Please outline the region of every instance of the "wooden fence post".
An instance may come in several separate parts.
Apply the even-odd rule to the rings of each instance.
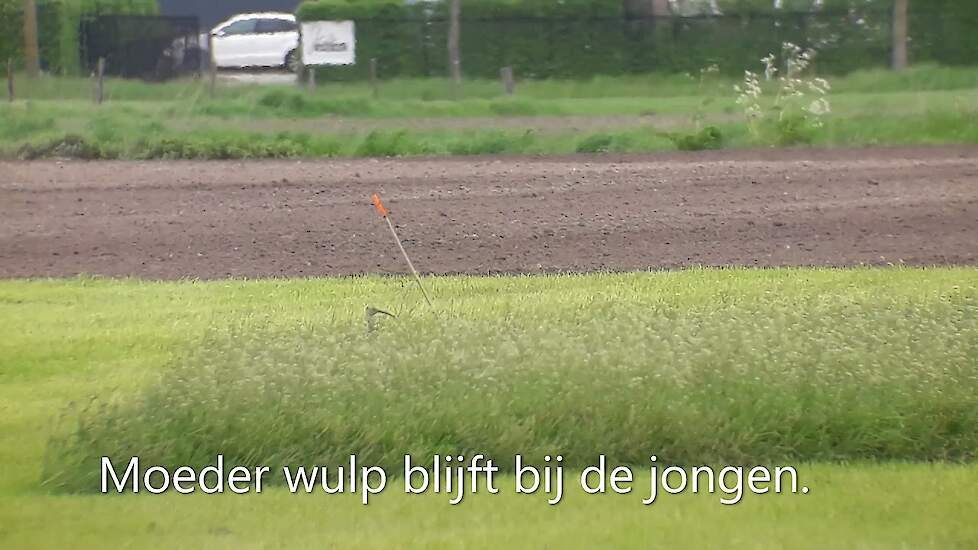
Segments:
[[[507,95],[513,95],[514,93],[515,85],[512,67],[507,66],[500,69],[500,76],[504,90]]]
[[[462,77],[461,72],[460,35],[461,0],[450,0],[449,9],[450,13],[447,45],[449,66],[449,70],[453,86],[452,91],[453,95],[456,100],[461,98]]]
[[[216,58],[214,54],[213,42],[213,35],[208,32],[208,51],[209,55],[208,72],[208,90],[209,96],[213,99],[216,92],[216,79],[217,67]]]
[[[38,31],[37,8],[37,4],[36,0],[23,0],[23,6],[24,14],[23,21],[24,59],[26,72],[28,77],[35,78],[40,75],[40,61]]]
[[[369,71],[370,84],[372,92],[372,97],[376,100],[379,96],[378,75],[377,58],[370,58]]]
[[[104,81],[105,59],[100,57],[97,64],[96,85],[95,102],[99,105],[103,104],[104,94]]]
[[[8,101],[13,102],[15,98],[14,76],[13,67],[13,60],[11,57],[7,62],[7,83]]]
[[[892,68],[895,70],[901,70],[907,67],[908,61],[908,0],[894,0],[892,16]]]

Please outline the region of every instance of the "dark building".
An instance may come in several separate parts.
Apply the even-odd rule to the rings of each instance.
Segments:
[[[294,12],[300,0],[159,0],[160,11],[161,15],[172,16],[196,16],[199,20],[202,29],[210,29],[218,23],[236,14],[254,12]]]

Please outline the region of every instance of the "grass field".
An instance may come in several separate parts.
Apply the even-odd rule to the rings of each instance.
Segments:
[[[0,522],[0,546],[103,545],[244,547],[297,546],[391,547],[412,544],[439,547],[646,545],[887,548],[892,547],[971,548],[978,542],[973,491],[978,472],[978,269],[702,270],[647,274],[493,278],[451,277],[428,279],[437,306],[423,308],[408,280],[397,278],[161,282],[92,279],[0,281]],[[622,463],[637,463],[650,451],[673,463],[794,463],[811,494],[750,496],[734,507],[722,507],[712,495],[669,497],[646,509],[632,496],[572,496],[553,509],[539,496],[476,496],[454,509],[440,496],[413,497],[390,491],[364,509],[354,497],[297,497],[279,489],[260,496],[92,496],[92,453],[137,453],[162,463],[199,463],[217,451],[244,464],[326,462],[351,451],[380,464],[400,453],[473,452],[537,455],[558,450],[577,468],[602,451]],[[399,316],[367,333],[362,311],[367,304],[391,310]]]
[[[0,543],[9,548],[88,548],[123,547],[146,548],[420,548],[593,548],[597,546],[621,548],[737,548],[768,549],[871,548],[970,549],[978,545],[973,487],[978,483],[978,467],[939,465],[807,465],[801,469],[814,487],[809,495],[756,496],[732,507],[719,506],[712,496],[676,496],[645,508],[635,495],[568,495],[560,505],[550,508],[539,495],[517,495],[502,489],[498,495],[474,497],[453,508],[442,495],[406,495],[392,489],[364,508],[356,496],[293,495],[283,490],[245,496],[32,496],[0,497]]]
[[[461,100],[449,98],[450,84],[439,79],[386,81],[379,97],[374,99],[365,83],[327,83],[314,91],[285,85],[259,86],[224,83],[212,98],[202,82],[188,81],[159,84],[111,80],[107,85],[107,103],[94,109],[91,102],[91,83],[83,79],[42,78],[34,81],[23,78],[17,103],[0,105],[0,155],[11,157],[65,156],[87,158],[204,158],[506,154],[557,154],[579,152],[639,152],[675,149],[788,145],[840,146],[978,143],[978,70],[921,66],[905,72],[865,71],[832,79],[832,113],[823,129],[787,141],[781,133],[749,134],[730,79],[715,76],[655,75],[585,80],[522,82],[516,97],[505,97],[497,82],[467,81]],[[598,130],[581,130],[579,119],[561,122],[561,118],[607,119]],[[705,139],[698,134],[705,125],[714,127],[722,139]],[[495,129],[491,120],[518,120]]]
[[[643,97],[677,97],[701,95],[727,95],[738,80],[712,74],[702,83],[698,75],[649,73],[642,75],[618,76],[598,76],[584,80],[527,80],[519,82],[516,96],[528,99],[561,99]],[[930,65],[916,65],[910,69],[900,72],[878,69],[857,71],[845,76],[832,77],[833,89],[840,93],[875,93],[971,90],[978,88],[978,67],[942,67]],[[104,94],[108,101],[128,100],[137,101],[176,101],[207,94],[203,84],[192,79],[171,81],[163,84],[150,84],[137,81],[108,78]],[[30,80],[18,74],[18,97],[39,100],[93,99],[93,79],[60,77]],[[380,80],[380,98],[399,101],[408,100],[433,101],[454,99],[454,86],[447,78]],[[314,93],[317,97],[363,98],[372,96],[368,82],[332,82],[320,80],[320,85]],[[505,97],[501,84],[493,80],[465,79],[461,89],[461,99],[491,99]],[[267,86],[220,82],[218,92],[222,98],[239,99],[261,95],[267,90]],[[743,69],[763,69],[759,62],[757,67]]]

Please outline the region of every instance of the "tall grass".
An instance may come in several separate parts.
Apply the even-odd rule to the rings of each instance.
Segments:
[[[225,308],[226,321],[187,339],[157,380],[133,394],[103,394],[73,410],[49,447],[43,476],[51,489],[93,491],[101,455],[122,459],[138,454],[146,464],[204,466],[220,452],[230,462],[247,465],[337,464],[351,454],[396,471],[405,453],[423,462],[436,453],[487,453],[505,465],[516,452],[535,459],[560,451],[569,466],[582,466],[603,452],[614,462],[644,464],[651,452],[663,463],[760,463],[781,461],[918,460],[971,460],[978,456],[978,279],[974,270],[905,271],[787,272],[713,271],[655,275],[433,280],[439,304],[435,311],[408,306],[403,296],[392,303],[398,317],[368,333],[351,294],[358,282],[321,282],[336,306],[298,324],[274,315],[237,315]],[[359,298],[378,306],[394,296],[384,292]],[[261,285],[242,290],[265,295]]]

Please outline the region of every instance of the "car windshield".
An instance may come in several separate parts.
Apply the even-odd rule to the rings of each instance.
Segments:
[[[291,32],[296,30],[296,24],[292,21],[286,19],[270,18],[268,19],[262,19],[258,21],[257,28],[257,33],[266,33]]]
[[[244,20],[240,20],[229,24],[222,28],[220,32],[226,35],[250,34],[255,32],[257,20],[253,19],[248,19]]]

